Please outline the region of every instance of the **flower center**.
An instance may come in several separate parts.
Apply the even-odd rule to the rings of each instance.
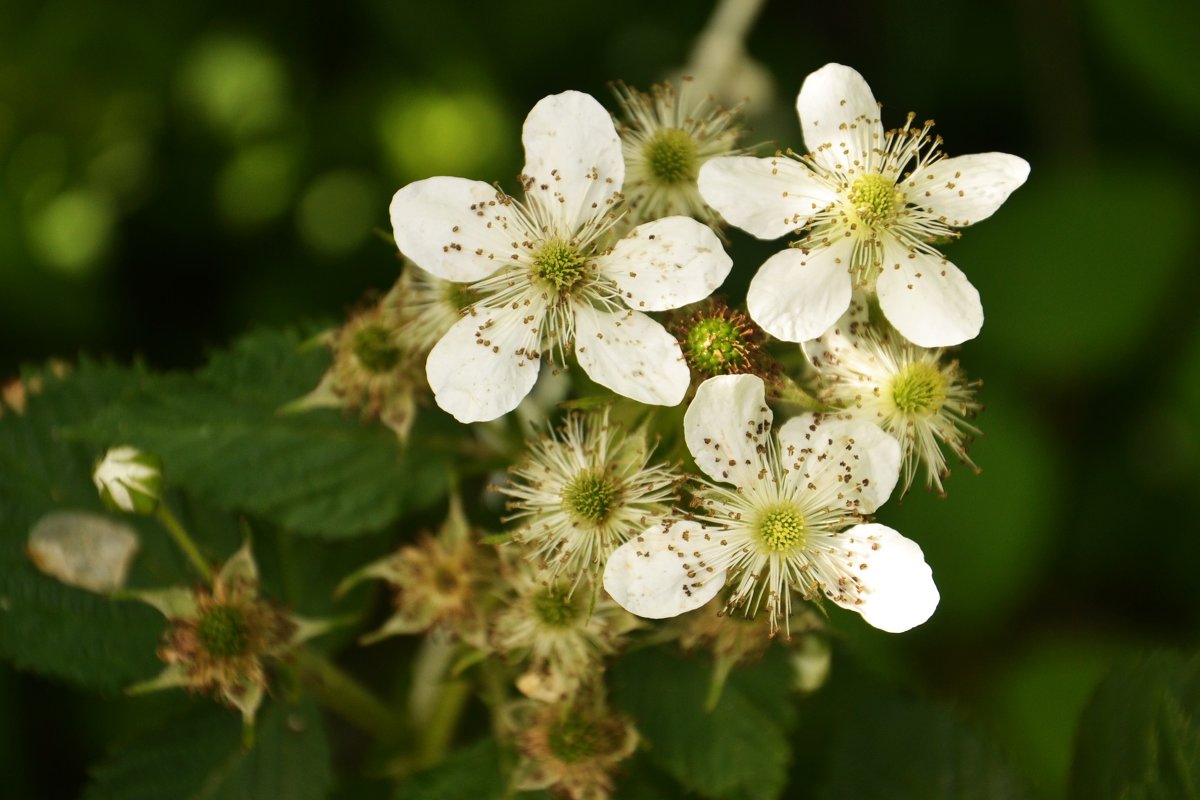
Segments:
[[[858,219],[868,226],[874,228],[888,225],[894,222],[905,203],[905,195],[897,189],[894,181],[879,174],[869,174],[858,178],[851,184],[849,198]]]
[[[534,608],[542,623],[549,627],[560,628],[568,627],[579,615],[581,609],[577,603],[576,598],[557,586],[550,586],[540,592],[534,599]]]
[[[553,239],[543,243],[533,254],[533,271],[535,276],[550,288],[561,293],[568,293],[577,286],[585,275],[587,260],[573,245],[558,239]]]
[[[947,393],[947,383],[945,378],[937,368],[929,364],[918,362],[909,365],[893,378],[891,384],[891,396],[896,408],[904,414],[920,416],[929,416],[940,411],[946,399]]]
[[[691,135],[678,128],[667,128],[659,131],[645,143],[643,152],[651,172],[656,179],[666,184],[676,184],[695,180],[698,172],[697,146]]]
[[[197,625],[197,635],[203,649],[210,655],[217,658],[233,658],[243,654],[246,650],[249,640],[245,617],[242,609],[226,606],[213,606],[202,613]]]
[[[742,331],[731,320],[718,317],[712,317],[700,321],[694,325],[688,333],[686,343],[692,363],[699,369],[711,375],[721,374],[726,372],[743,370],[749,367],[748,348]]]
[[[618,498],[618,491],[612,480],[601,472],[584,472],[575,477],[562,492],[562,501],[565,508],[576,521],[597,526],[605,522],[613,510]]]
[[[790,550],[803,545],[805,540],[805,520],[798,508],[791,504],[782,504],[760,514],[755,525],[755,531],[759,540],[766,549],[775,552]]]
[[[393,342],[389,330],[380,324],[369,324],[361,329],[355,334],[352,345],[352,350],[356,358],[366,371],[375,374],[385,373],[394,369],[401,360],[401,351]]]
[[[565,763],[573,763],[593,757],[606,755],[616,751],[622,730],[620,723],[614,720],[593,720],[570,711],[565,717],[550,728],[548,738],[548,746],[552,754],[559,760]]]

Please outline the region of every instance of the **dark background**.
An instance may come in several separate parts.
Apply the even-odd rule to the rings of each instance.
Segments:
[[[749,143],[801,147],[793,100],[805,75],[831,60],[857,67],[884,104],[884,124],[899,124],[908,109],[936,120],[951,155],[996,150],[1022,155],[1033,165],[1030,179],[999,212],[946,251],[981,290],[988,322],[960,356],[969,375],[984,379],[984,437],[972,452],[984,473],[956,469],[945,500],[919,489],[880,517],[923,545],[944,597],[931,623],[898,638],[834,618],[846,653],[861,653],[868,669],[949,703],[997,742],[1043,794],[1055,797],[1066,780],[1075,721],[1092,688],[1116,656],[1155,647],[1195,648],[1200,627],[1199,552],[1194,499],[1200,472],[1200,276],[1197,257],[1200,25],[1196,5],[1160,0],[1010,0],[953,4],[768,2],[747,40],[749,54],[769,72],[772,91],[754,98]],[[21,363],[88,353],[183,369],[252,327],[338,319],[367,288],[387,288],[398,271],[386,213],[390,194],[407,182],[442,173],[496,181],[515,189],[522,116],[541,96],[569,88],[590,92],[615,109],[608,82],[619,79],[644,88],[684,64],[710,9],[698,2],[508,3],[370,1],[309,4],[185,0],[124,4],[58,0],[35,2],[0,3],[0,377],[12,377]],[[120,701],[96,701],[0,666],[0,767],[12,785],[71,796],[120,723]],[[730,294],[737,301],[758,264],[779,247],[732,234]]]

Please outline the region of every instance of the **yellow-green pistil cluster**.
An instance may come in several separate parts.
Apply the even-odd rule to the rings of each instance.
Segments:
[[[690,361],[699,370],[711,375],[748,371],[750,364],[749,346],[744,331],[732,320],[717,315],[701,320],[691,327],[687,334],[686,346]]]
[[[663,183],[674,184],[696,181],[699,167],[698,148],[692,136],[683,130],[676,128],[665,128],[654,134],[644,145],[644,155],[654,177]]]
[[[782,504],[763,511],[756,520],[755,529],[758,539],[764,548],[773,552],[790,551],[803,545],[805,541],[805,520],[798,508],[790,504]]]
[[[579,596],[570,593],[563,587],[552,585],[541,590],[534,598],[534,608],[541,622],[550,627],[564,628],[570,626],[582,612],[582,602]]]
[[[554,291],[564,294],[568,293],[578,285],[584,277],[588,260],[570,243],[557,239],[553,239],[543,243],[533,254],[533,272],[536,278]]]
[[[246,625],[245,615],[241,608],[229,606],[214,605],[205,610],[197,623],[196,633],[202,648],[214,658],[232,658],[242,655],[247,649],[250,637]]]
[[[891,380],[890,393],[896,408],[905,415],[924,416],[935,414],[941,410],[947,396],[947,382],[941,371],[934,366],[923,362],[916,362],[907,366]]]
[[[402,356],[401,349],[394,343],[390,330],[383,325],[372,323],[363,327],[355,333],[351,347],[355,357],[366,371],[373,374],[379,374],[391,371],[400,363]]]
[[[562,494],[563,504],[568,513],[580,523],[599,526],[606,522],[619,500],[619,491],[613,480],[603,472],[582,472],[567,485]]]
[[[861,222],[872,228],[888,226],[895,222],[899,213],[905,203],[905,196],[897,188],[894,180],[879,174],[868,174],[856,179],[851,186],[849,194],[850,201],[854,208],[855,214]]]

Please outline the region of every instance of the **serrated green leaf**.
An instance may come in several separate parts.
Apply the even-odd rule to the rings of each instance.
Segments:
[[[1073,800],[1095,800],[1099,798],[1120,798],[1124,800],[1197,800],[1200,796],[1200,655],[1185,656],[1160,652],[1118,665],[1101,683],[1080,718],[1069,796]]]
[[[167,484],[184,488],[226,510],[251,512],[296,533],[335,538],[353,536],[380,530],[406,512],[438,500],[446,490],[446,463],[424,448],[401,449],[393,433],[380,425],[365,425],[336,411],[320,410],[278,415],[279,407],[315,386],[328,362],[326,353],[301,349],[301,337],[293,332],[262,331],[245,337],[228,352],[218,355],[197,375],[170,375],[147,380],[137,393],[99,415],[78,433],[95,443],[129,443],[163,457]]]
[[[259,714],[254,745],[249,751],[242,749],[241,717],[215,706],[202,707],[186,717],[128,743],[106,763],[94,769],[84,800],[261,800],[318,800],[326,796],[333,781],[329,749],[320,715],[312,703],[290,704],[271,703]]]
[[[733,670],[719,702],[710,714],[703,711],[713,665],[706,658],[679,658],[655,649],[638,651],[621,660],[609,673],[613,702],[634,718],[652,761],[687,788],[709,798],[763,800],[779,796],[784,787],[790,754],[787,732],[795,720],[790,691],[791,675],[785,658],[771,656],[752,668]]]
[[[27,535],[37,520],[50,511],[62,509],[103,512],[91,475],[96,452],[66,439],[64,430],[120,397],[137,377],[136,371],[84,362],[66,377],[38,376],[43,389],[28,396],[24,414],[6,413],[0,420],[0,655],[20,667],[65,679],[87,688],[112,692],[155,673],[161,667],[154,655],[163,621],[154,610],[138,604],[117,602],[62,583],[37,571],[24,552]]]

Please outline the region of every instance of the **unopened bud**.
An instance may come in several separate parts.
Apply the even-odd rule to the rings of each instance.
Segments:
[[[93,480],[105,505],[113,510],[146,515],[154,513],[162,496],[162,482],[161,462],[158,458],[128,446],[111,448],[93,471]]]

